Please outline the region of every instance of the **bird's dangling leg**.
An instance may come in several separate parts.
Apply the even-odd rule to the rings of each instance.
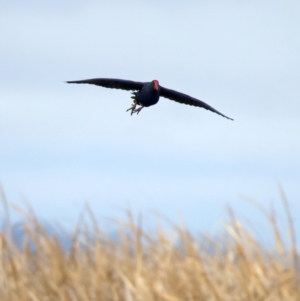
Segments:
[[[130,97],[133,99],[133,103],[132,105],[126,112],[131,110],[131,116],[134,112],[135,114],[137,110],[140,110],[136,113],[138,114],[138,112],[142,109],[137,109],[136,111],[136,107],[138,103],[136,99],[138,92],[136,91],[131,92],[132,96]]]
[[[133,113],[135,113],[139,114],[140,112],[144,107],[145,106],[140,106],[139,108],[134,110]]]
[[[132,105],[129,109],[126,110],[126,112],[131,110],[131,116],[133,114],[135,110],[137,105],[137,104],[135,99]]]

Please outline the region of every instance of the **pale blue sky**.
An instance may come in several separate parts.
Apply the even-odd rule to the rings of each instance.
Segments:
[[[225,215],[225,206],[230,204],[250,219],[256,219],[255,213],[239,196],[243,194],[267,205],[280,199],[277,184],[282,183],[295,214],[300,214],[299,198],[300,194],[300,55],[300,5],[299,1],[105,1],[0,1],[0,141],[0,180],[10,202],[21,204],[26,198],[43,218],[72,221],[76,217],[84,202],[88,201],[97,216],[118,216],[120,208],[130,205],[134,210],[148,212],[155,209],[176,221],[181,216],[192,229],[212,229]],[[112,77],[143,81],[158,79],[163,86],[180,91],[203,100],[224,114],[235,119],[234,123],[205,110],[179,104],[162,98],[156,106],[143,110],[140,115],[131,117],[125,110],[131,106],[130,93],[85,85],[65,85],[63,81],[85,79],[94,77]]]

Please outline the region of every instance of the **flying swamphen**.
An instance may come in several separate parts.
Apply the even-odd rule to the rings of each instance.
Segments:
[[[138,82],[126,80],[119,79],[99,78],[91,79],[75,81],[67,81],[67,83],[86,84],[92,84],[108,88],[120,89],[125,90],[133,90],[132,94],[133,104],[127,111],[131,110],[131,115],[134,113],[139,113],[144,107],[148,107],[154,105],[158,102],[160,96],[173,100],[177,102],[185,104],[203,108],[211,111],[224,117],[228,119],[233,120],[233,119],[226,116],[216,110],[207,104],[197,99],[185,94],[169,89],[160,86],[158,81],[154,80],[150,82]],[[138,104],[141,107],[136,108]]]

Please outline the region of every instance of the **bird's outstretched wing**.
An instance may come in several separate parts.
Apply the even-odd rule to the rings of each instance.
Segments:
[[[144,83],[127,80],[107,78],[97,78],[93,79],[90,79],[74,81],[68,81],[65,83],[85,84],[91,84],[101,86],[107,88],[119,89],[126,90],[140,90],[142,87]]]
[[[177,91],[165,88],[161,86],[160,85],[161,90],[160,91],[160,96],[164,97],[177,102],[181,103],[198,107],[201,107],[207,110],[209,110],[224,117],[228,119],[233,120],[233,119],[226,116],[221,113],[202,101]]]

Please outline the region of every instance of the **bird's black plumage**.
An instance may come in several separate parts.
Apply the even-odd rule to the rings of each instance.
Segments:
[[[211,111],[228,119],[233,120],[233,119],[226,116],[204,102],[202,101],[180,92],[165,88],[161,86],[160,85],[161,89],[160,92],[160,96],[164,97],[177,102],[189,105],[203,108]]]
[[[131,114],[136,112],[139,113],[142,108],[150,106],[156,104],[158,101],[159,96],[161,96],[177,102],[193,106],[200,107],[213,112],[224,117],[228,119],[233,120],[233,119],[226,116],[204,102],[190,96],[177,91],[165,88],[159,85],[157,80],[150,82],[139,82],[127,80],[118,79],[100,78],[94,78],[96,79],[91,79],[75,81],[67,81],[67,83],[84,84],[92,84],[108,88],[138,91],[134,93],[134,104],[129,110],[131,109]],[[136,105],[141,105],[141,108],[136,109]],[[153,100],[151,103],[151,95],[153,95]],[[147,99],[147,103],[142,101]],[[156,94],[152,92],[156,92]]]
[[[92,79],[73,81],[67,81],[67,83],[84,84],[91,84],[104,87],[107,88],[127,90],[140,90],[142,87],[144,83],[143,82],[139,82],[127,80],[118,79],[102,78],[94,78],[96,79]]]

